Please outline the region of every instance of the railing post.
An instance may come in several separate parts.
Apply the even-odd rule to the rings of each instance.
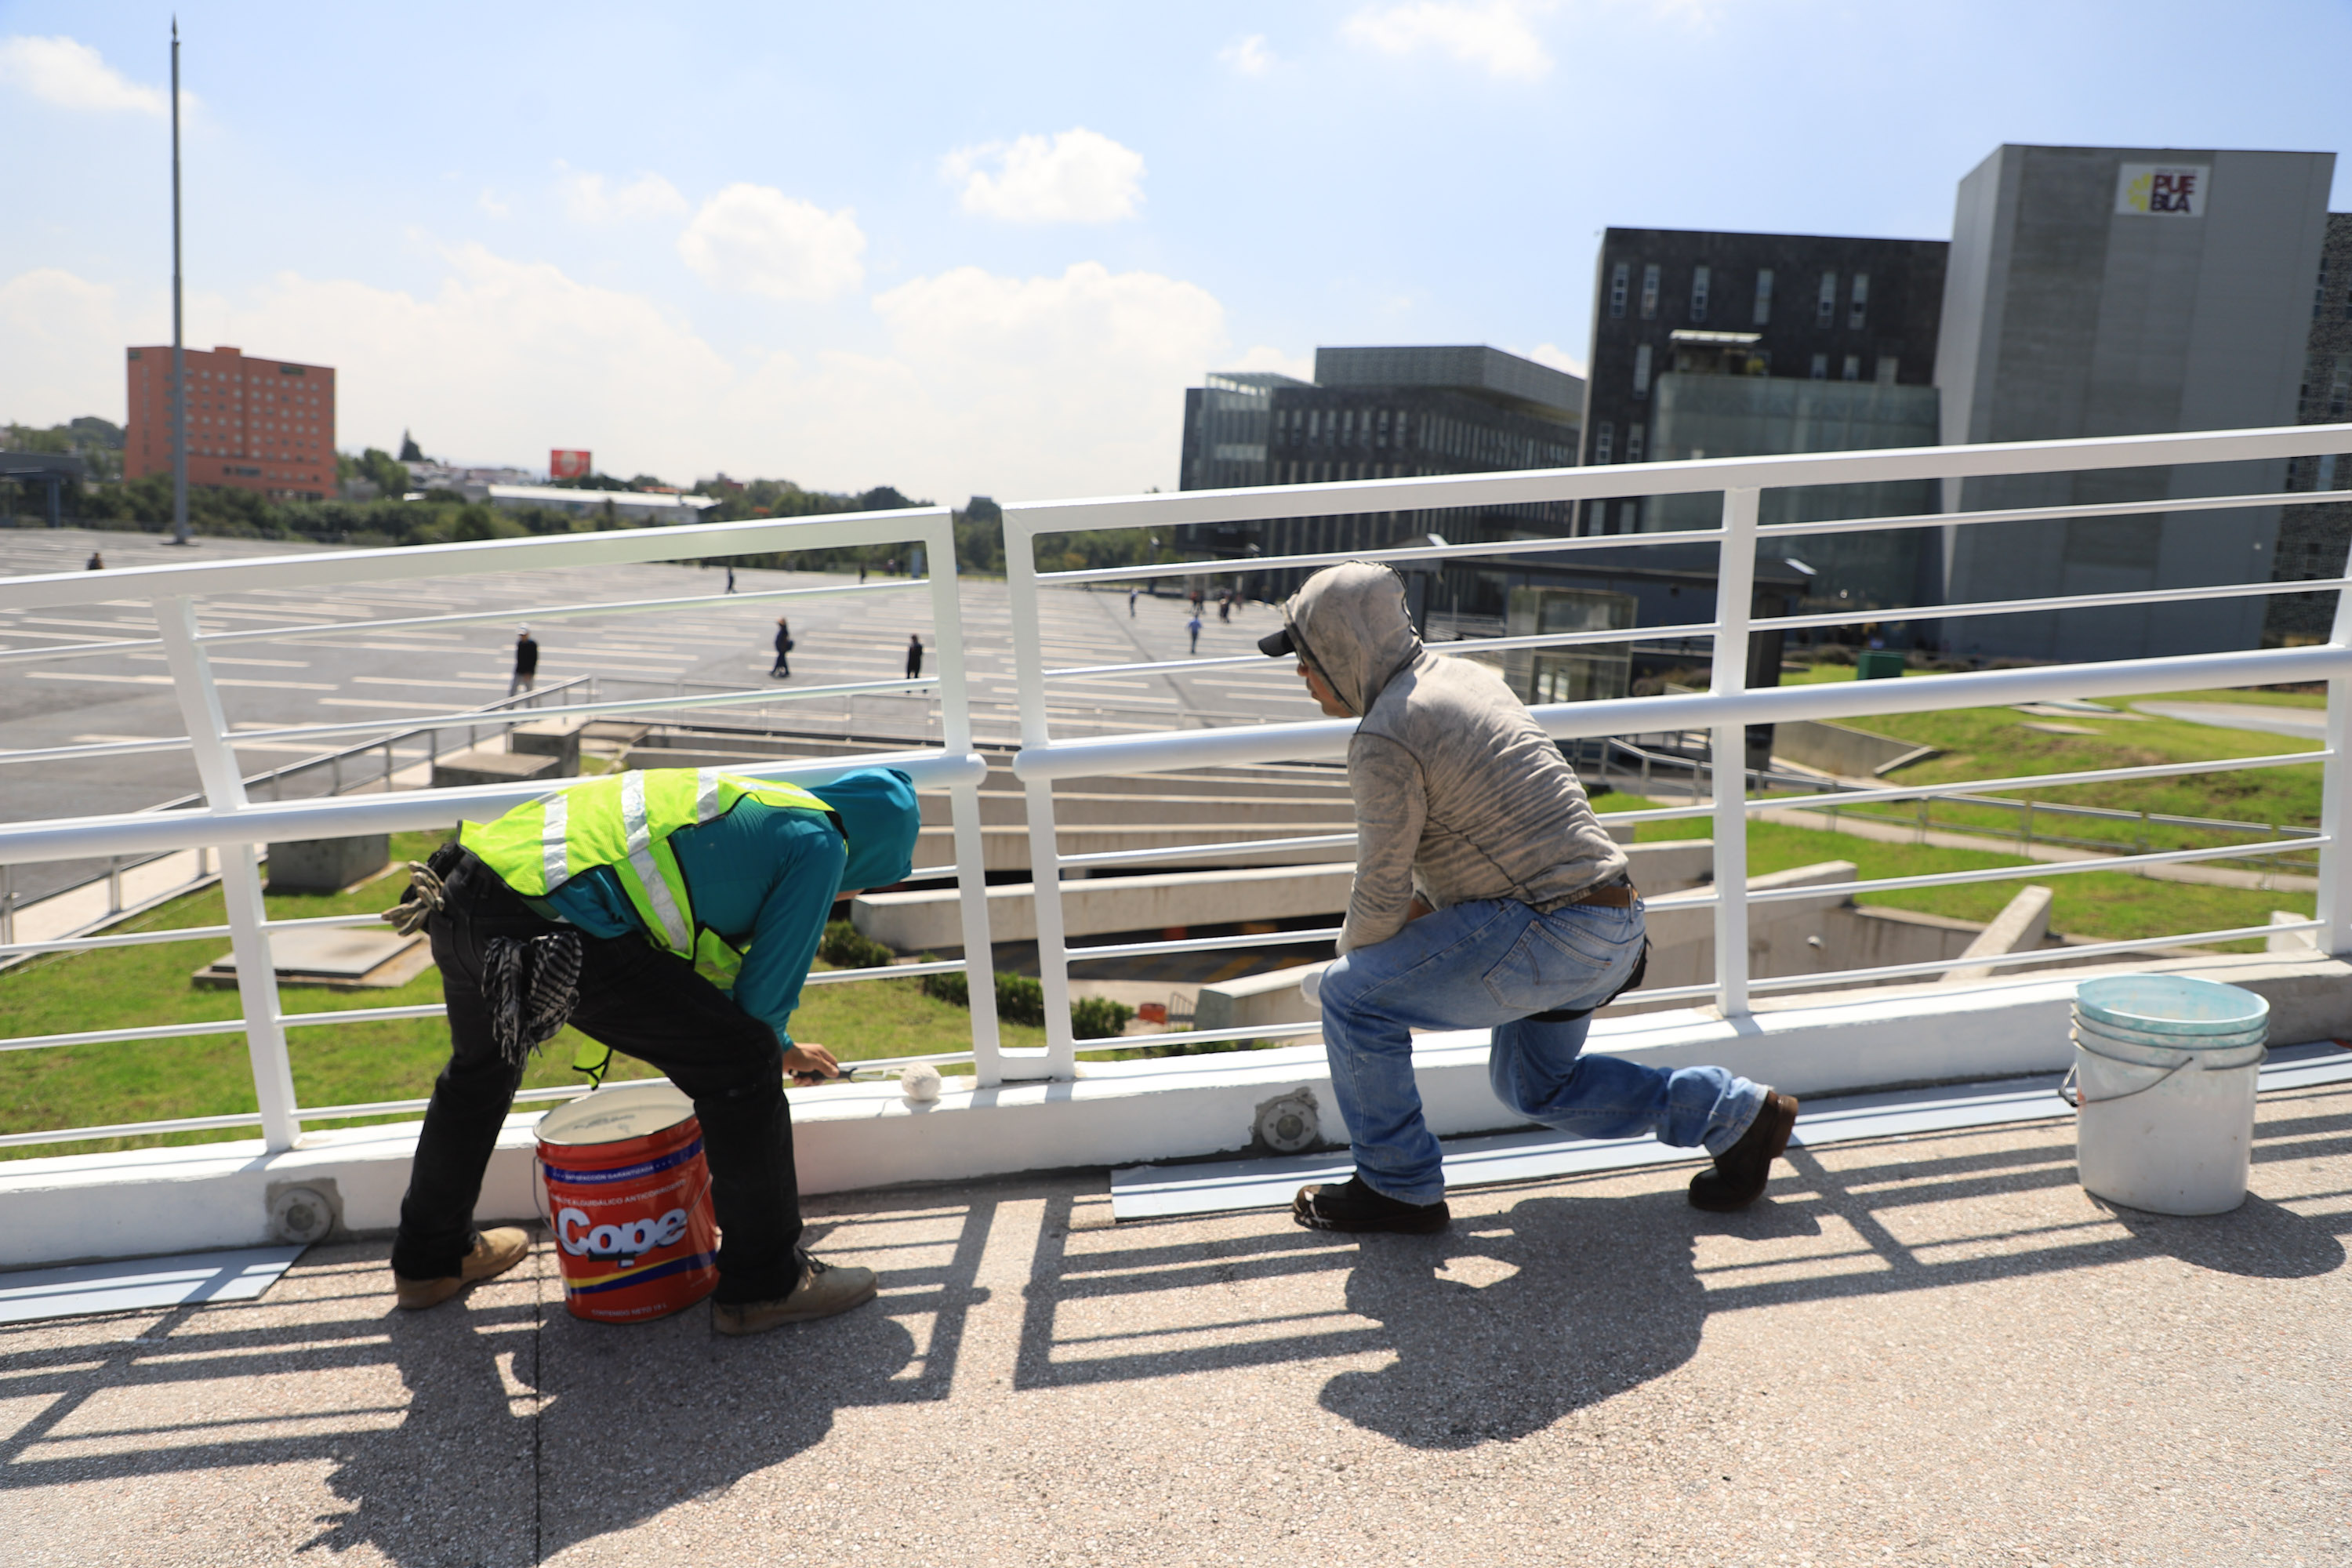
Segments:
[[[1748,1015],[1748,913],[1747,902],[1746,725],[1740,722],[1717,722],[1712,730],[1715,937],[1719,1006],[1726,1018]],[[1746,690],[1759,489],[1730,489],[1724,493],[1710,692],[1733,697]]]
[[[242,843],[222,847],[222,885],[236,964],[237,982],[264,1138],[272,1152],[292,1148],[300,1130],[270,950],[255,845]],[[194,606],[185,597],[167,596],[154,600],[154,611],[211,816],[234,817],[246,807],[247,796],[206,657],[198,640]]]
[[[1076,1047],[1070,1021],[1066,944],[1059,888],[1061,871],[1051,780],[1030,782],[1024,787],[1035,929],[1047,1045],[1044,1076],[1067,1080],[1076,1077]],[[1003,514],[1003,544],[1015,661],[1016,691],[1023,749],[1045,749],[1051,744],[1043,678],[1042,629],[1033,535],[1019,508],[1007,508]]]
[[[2329,643],[2343,661],[2329,680],[2326,736],[2330,756],[2324,765],[2320,831],[2326,840],[2318,850],[2316,916],[2322,926],[2314,935],[2320,951],[2340,957],[2352,957],[2352,858],[2346,855],[2343,837],[2352,824],[2352,766],[2347,766],[2347,752],[2352,746],[2352,590],[2340,590]]]
[[[992,945],[987,907],[986,870],[978,784],[951,785],[950,796],[977,1088],[991,1089],[1002,1083],[1003,1067],[993,984]],[[926,531],[943,750],[950,754],[971,753],[972,746],[951,513],[941,513]]]

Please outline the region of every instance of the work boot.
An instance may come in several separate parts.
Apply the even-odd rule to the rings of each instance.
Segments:
[[[1353,1175],[1342,1184],[1312,1184],[1300,1188],[1294,1200],[1294,1221],[1307,1228],[1352,1233],[1389,1232],[1426,1236],[1446,1227],[1451,1216],[1444,1201],[1417,1205],[1386,1196],[1363,1183],[1360,1175]]]
[[[876,1272],[863,1267],[830,1265],[803,1251],[798,1254],[804,1268],[798,1287],[786,1297],[748,1303],[713,1303],[712,1322],[716,1332],[730,1335],[746,1335],[767,1331],[785,1324],[824,1318],[844,1312],[872,1300],[878,1290]]]
[[[457,1276],[415,1280],[395,1274],[397,1305],[404,1310],[422,1310],[436,1306],[457,1294],[466,1285],[495,1277],[514,1266],[529,1254],[529,1236],[522,1228],[508,1226],[475,1233]]]
[[[1689,1201],[1695,1207],[1712,1212],[1733,1212],[1746,1208],[1766,1192],[1771,1163],[1785,1152],[1798,1115],[1799,1101],[1794,1098],[1767,1089],[1765,1101],[1749,1128],[1731,1148],[1715,1156],[1713,1169],[1697,1173],[1689,1183]]]

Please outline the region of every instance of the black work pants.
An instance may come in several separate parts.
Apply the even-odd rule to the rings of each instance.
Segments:
[[[657,1068],[692,1100],[703,1135],[716,1217],[721,1232],[716,1300],[733,1304],[789,1295],[800,1280],[796,1247],[802,1234],[789,1109],[784,1097],[779,1044],[769,1026],[745,1014],[691,966],[634,933],[606,940],[582,933],[583,962],[572,1023],[583,1034]],[[452,1037],[452,1058],[437,1079],[418,1142],[391,1263],[396,1273],[414,1279],[456,1276],[473,1233],[473,1212],[488,1160],[522,1076],[522,1067],[504,1061],[494,1041],[482,986],[484,944],[500,935],[525,941],[562,928],[538,916],[478,860],[466,853],[448,875],[446,900],[427,927],[444,985]]]

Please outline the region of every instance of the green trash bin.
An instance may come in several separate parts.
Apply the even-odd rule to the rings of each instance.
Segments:
[[[1901,679],[1906,668],[1906,657],[1902,652],[1888,650],[1870,650],[1859,653],[1856,658],[1856,679]]]

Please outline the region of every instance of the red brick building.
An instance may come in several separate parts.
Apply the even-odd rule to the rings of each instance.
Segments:
[[[184,352],[189,390],[188,482],[253,489],[279,500],[322,500],[336,493],[335,426],[335,373],[331,368],[247,356],[233,346]],[[128,406],[124,468],[127,479],[172,470],[171,388],[172,348],[166,345],[128,349]]]

